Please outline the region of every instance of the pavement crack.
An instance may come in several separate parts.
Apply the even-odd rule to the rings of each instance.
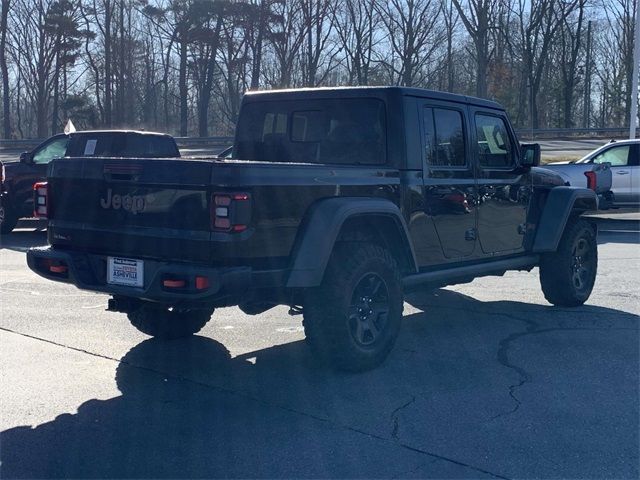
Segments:
[[[514,406],[511,410],[497,414],[489,419],[492,420],[515,413],[520,407],[522,403],[515,393],[520,388],[532,380],[532,376],[526,369],[513,363],[509,357],[509,351],[513,343],[517,340],[527,336],[537,335],[545,333],[560,331],[596,331],[600,330],[604,331],[619,330],[637,330],[630,328],[578,327],[556,327],[541,329],[538,323],[531,320],[520,318],[516,316],[507,314],[500,314],[521,322],[526,324],[524,331],[516,332],[500,340],[497,353],[497,361],[503,366],[516,372],[519,378],[518,382],[508,386],[509,395],[514,402]]]
[[[393,410],[390,416],[392,420],[392,431],[391,435],[394,439],[398,440],[399,425],[399,421],[398,416],[399,412],[416,402],[416,398],[413,394],[411,399],[402,405]]]
[[[509,358],[509,351],[513,342],[518,339],[524,336],[530,335],[539,331],[539,325],[534,321],[517,317],[512,315],[502,314],[514,319],[525,323],[525,330],[513,333],[500,340],[497,353],[497,361],[503,366],[516,372],[519,378],[518,382],[508,386],[509,395],[515,403],[512,409],[494,416],[491,420],[504,416],[513,414],[520,408],[521,402],[515,394],[516,390],[520,388],[531,380],[531,375],[523,368],[511,362]]]

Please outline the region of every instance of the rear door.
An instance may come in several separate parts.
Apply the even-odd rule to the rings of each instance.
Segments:
[[[425,214],[432,219],[445,257],[452,260],[461,259],[473,254],[476,242],[476,213],[474,203],[476,187],[469,147],[469,126],[466,121],[466,106],[428,100],[421,105],[423,132],[424,166],[424,185],[423,190]]]
[[[529,172],[523,173],[515,170],[519,153],[519,146],[505,114],[495,110],[470,107],[471,117],[474,124],[472,131],[474,145],[473,150],[477,165],[478,193],[477,199],[478,211],[478,230],[481,249],[484,254],[508,254],[522,249],[526,227],[526,217],[532,185],[532,181]]]

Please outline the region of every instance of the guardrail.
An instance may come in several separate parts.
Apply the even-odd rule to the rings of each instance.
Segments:
[[[582,137],[596,137],[626,138],[629,133],[629,128],[592,128],[566,128],[528,129],[515,129],[519,138],[536,139],[534,138],[549,139],[558,139]]]
[[[628,128],[595,128],[574,128],[570,129],[560,128],[538,129],[516,129],[519,138],[524,139],[558,139],[588,137],[603,138],[626,138],[629,132]],[[233,141],[233,137],[225,136],[215,136],[211,137],[175,137],[178,146],[187,148],[202,146],[223,148],[232,145]],[[0,149],[29,149],[34,147],[41,143],[44,139],[26,139],[12,140],[0,139]]]
[[[224,148],[233,144],[233,137],[221,136],[215,137],[174,137],[179,147],[195,147],[199,146],[216,147]],[[8,140],[4,139],[0,139],[0,149],[19,149],[28,150],[38,145],[44,141],[44,139],[12,139]]]

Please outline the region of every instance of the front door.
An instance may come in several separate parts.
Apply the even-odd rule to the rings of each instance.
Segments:
[[[526,231],[526,216],[532,188],[531,176],[529,172],[521,172],[516,169],[519,152],[519,146],[505,116],[499,112],[474,107],[471,111],[471,118],[474,123],[473,134],[473,153],[476,158],[478,189],[477,203],[478,207],[478,233],[481,249],[484,254],[504,254],[513,253],[523,248],[523,242]]]
[[[15,183],[14,200],[14,204],[19,210],[21,216],[26,215],[30,215],[33,211],[33,183],[45,180],[48,164],[53,158],[61,157],[65,156],[68,138],[65,134],[52,137],[32,151],[32,161],[29,163],[23,163],[20,174],[16,176]]]
[[[612,143],[610,147],[606,149],[593,158],[592,163],[603,163],[607,162],[611,164],[612,178],[612,185],[611,190],[614,194],[614,201],[617,203],[634,203],[638,201],[639,192],[635,189],[633,180],[634,170],[637,172],[639,160],[638,150],[639,144],[618,144]]]

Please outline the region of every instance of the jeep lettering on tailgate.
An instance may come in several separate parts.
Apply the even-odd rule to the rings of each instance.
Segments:
[[[121,208],[134,214],[134,215],[144,210],[145,204],[145,200],[144,196],[136,195],[126,195],[122,196],[118,194],[113,194],[112,189],[108,189],[106,199],[102,198],[100,200],[100,206],[105,209],[113,208],[115,211]]]

